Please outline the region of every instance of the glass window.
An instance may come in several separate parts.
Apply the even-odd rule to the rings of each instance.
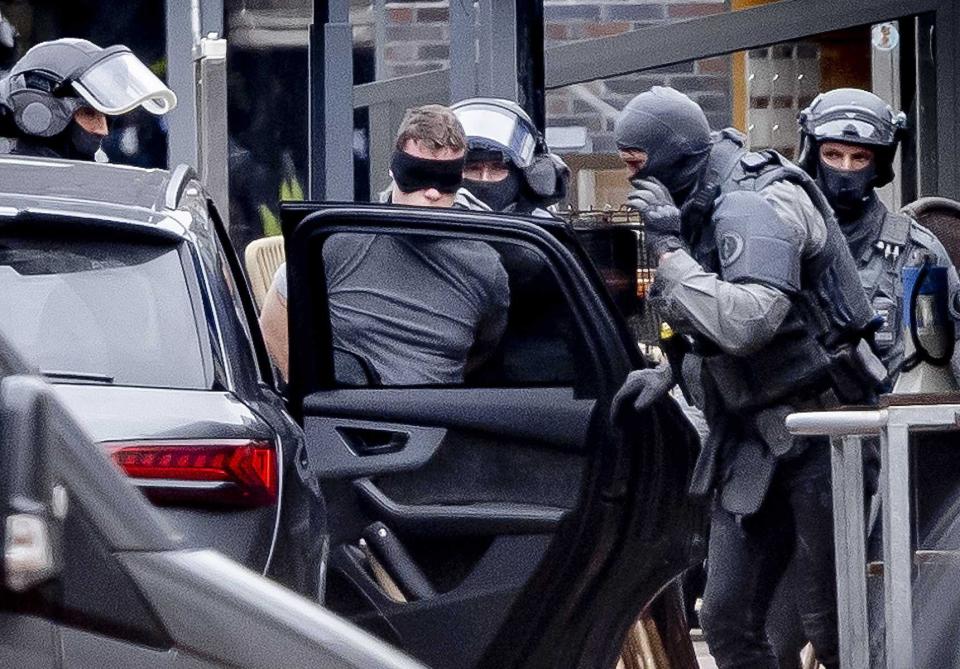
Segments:
[[[336,376],[339,383],[350,386],[367,385],[428,386],[443,385],[496,387],[573,386],[583,393],[591,392],[593,365],[574,316],[547,260],[535,249],[517,244],[430,236],[341,233],[330,236],[323,248]]]
[[[211,386],[205,376],[201,345],[178,248],[172,245],[75,240],[17,238],[0,240],[0,330],[22,354],[53,380],[128,385],[203,389]]]

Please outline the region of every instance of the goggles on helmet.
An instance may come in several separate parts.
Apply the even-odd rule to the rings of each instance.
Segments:
[[[889,118],[880,118],[871,110],[854,106],[836,107],[823,114],[810,114],[805,121],[806,130],[811,137],[817,141],[834,141],[877,146],[891,146],[896,143],[898,133],[905,125],[905,115],[891,112]]]

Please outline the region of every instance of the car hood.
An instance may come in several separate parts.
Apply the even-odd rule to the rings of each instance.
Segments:
[[[165,439],[190,439],[273,438],[273,432],[266,422],[230,392],[73,384],[56,384],[55,388],[58,396],[95,441],[137,440],[154,438]]]

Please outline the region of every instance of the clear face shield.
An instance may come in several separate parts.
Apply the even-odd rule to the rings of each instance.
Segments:
[[[536,139],[517,116],[504,109],[490,105],[479,105],[454,111],[464,130],[472,149],[479,149],[499,151],[522,169],[532,164],[536,147]]]
[[[107,115],[118,115],[126,113],[140,106],[152,114],[161,115],[171,111],[177,104],[176,95],[133,54],[124,47],[105,56],[74,78],[73,87],[81,97],[95,109]]]

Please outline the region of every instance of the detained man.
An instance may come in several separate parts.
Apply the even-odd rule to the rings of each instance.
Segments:
[[[349,233],[330,236],[323,248],[334,347],[359,358],[374,377],[371,382],[386,385],[461,384],[468,369],[482,361],[498,343],[506,325],[509,291],[507,276],[496,250],[483,242],[412,235],[375,235]],[[462,128],[448,107],[429,105],[408,111],[399,130],[390,171],[393,182],[386,202],[397,205],[431,207],[464,207],[458,200],[467,143]],[[260,321],[270,354],[286,379],[288,371],[287,292],[285,266],[281,266],[265,299]]]

